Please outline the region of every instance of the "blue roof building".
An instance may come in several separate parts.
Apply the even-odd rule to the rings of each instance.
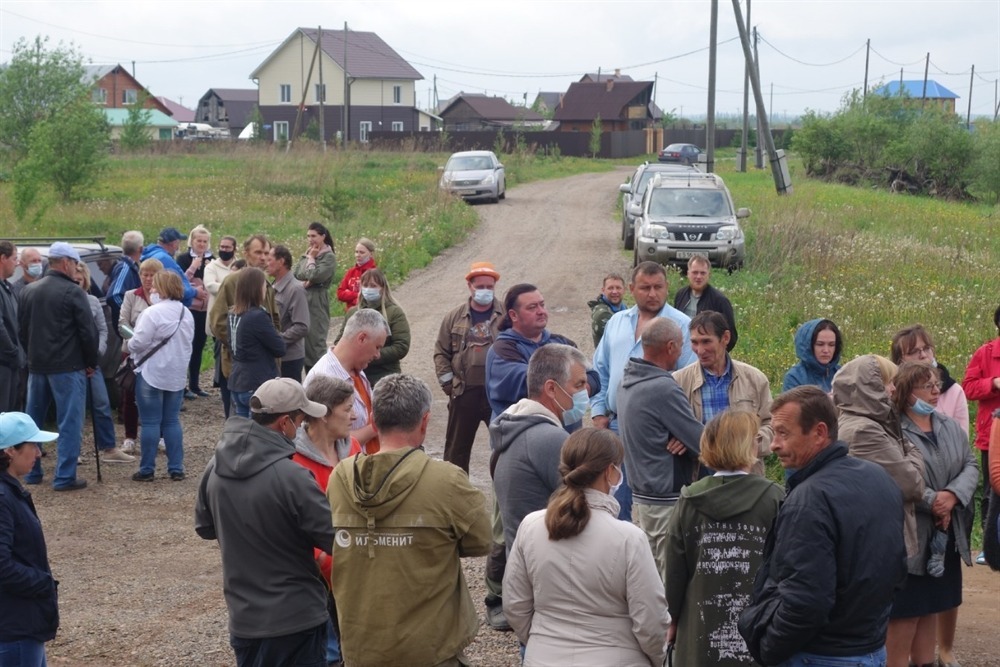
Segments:
[[[873,94],[891,97],[902,95],[915,100],[921,100],[924,96],[924,80],[915,80],[891,81],[874,89]],[[945,87],[933,80],[928,80],[926,87],[926,99],[933,102],[946,111],[955,112],[955,101],[959,96]]]

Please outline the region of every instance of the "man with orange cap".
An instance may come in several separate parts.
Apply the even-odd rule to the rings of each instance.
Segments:
[[[434,361],[439,384],[444,392],[450,397],[444,459],[462,468],[468,473],[472,446],[480,423],[489,425],[491,410],[486,393],[485,369],[487,353],[495,340],[504,313],[502,305],[495,297],[495,286],[500,277],[493,264],[486,262],[474,262],[466,276],[469,295],[466,301],[448,313],[443,319],[435,346]]]

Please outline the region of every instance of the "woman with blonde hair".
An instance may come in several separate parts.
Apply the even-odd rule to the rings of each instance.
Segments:
[[[715,416],[706,426],[700,440],[701,462],[717,472],[683,488],[667,527],[667,553],[665,586],[668,606],[672,619],[668,639],[676,645],[675,665],[709,664],[724,667],[753,664],[750,654],[736,627],[737,616],[750,601],[753,589],[753,576],[762,563],[765,542],[784,495],[784,489],[760,476],[749,474],[757,459],[756,437],[761,422],[754,412],[727,410]]]
[[[349,311],[343,321],[335,342],[339,341],[350,318],[360,309],[367,308],[378,310],[388,322],[390,332],[377,360],[370,362],[364,372],[372,387],[384,376],[401,372],[400,360],[407,355],[411,342],[410,328],[405,313],[392,296],[387,280],[381,270],[374,268],[365,272],[361,277],[360,286],[361,295],[357,306]]]
[[[623,482],[622,466],[624,450],[618,436],[606,429],[584,428],[571,435],[562,447],[559,468],[563,484],[551,497],[547,509],[528,514],[519,527],[509,555],[503,583],[503,608],[507,619],[525,648],[524,666],[555,665],[639,667],[662,666],[665,656],[664,643],[669,621],[663,587],[644,533],[636,525],[618,520],[619,506],[612,493]]]
[[[175,258],[179,266],[196,292],[189,307],[195,322],[195,331],[190,359],[188,361],[188,385],[184,397],[189,400],[201,397],[207,397],[208,393],[200,389],[200,374],[203,351],[207,340],[207,309],[210,295],[205,286],[205,271],[207,266],[214,258],[211,248],[211,235],[208,229],[200,224],[192,229],[188,236],[188,247]]]
[[[183,434],[179,418],[186,378],[186,366],[176,363],[178,359],[188,360],[194,335],[194,318],[183,304],[184,287],[179,275],[167,268],[156,273],[153,279],[153,291],[150,297],[151,304],[138,319],[133,336],[129,342],[129,351],[136,361],[135,394],[142,426],[140,468],[132,477],[133,481],[150,482],[154,480],[156,457],[161,431],[165,445],[168,472],[172,480],[181,482],[185,477],[183,458]]]

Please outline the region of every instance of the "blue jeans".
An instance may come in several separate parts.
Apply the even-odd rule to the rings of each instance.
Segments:
[[[183,435],[179,417],[183,398],[184,390],[166,391],[154,388],[144,380],[141,373],[137,373],[135,389],[136,401],[141,422],[140,438],[141,442],[140,473],[145,475],[154,473],[158,443],[161,435],[165,441],[168,473],[183,473]]]
[[[632,522],[632,514],[633,496],[631,488],[628,482],[628,475],[624,461],[623,462],[621,468],[623,478],[621,485],[614,495],[615,499],[620,503],[620,511],[618,517],[620,520]],[[609,429],[613,431],[616,435],[619,435],[618,420],[616,416],[609,421]]]
[[[0,667],[46,667],[46,656],[43,642],[27,639],[7,642],[0,642]]]
[[[249,391],[243,392],[232,391],[230,392],[233,402],[233,408],[237,416],[248,418],[250,417],[250,400],[254,392]]]
[[[99,368],[88,380],[90,407],[96,446],[102,450],[109,450],[116,447],[116,438],[115,427],[111,412],[111,407],[106,385],[102,374]]]
[[[326,650],[326,659],[328,663],[338,663],[342,658],[339,639],[334,629],[332,619],[327,621],[326,629],[327,633]]]
[[[28,373],[27,412],[39,428],[44,428],[46,416],[51,403],[55,401],[59,436],[53,488],[69,487],[75,481],[80,450],[86,397],[87,380],[84,370],[47,374]],[[41,459],[37,459],[33,468],[25,477],[26,483],[40,483],[43,475]]]
[[[886,652],[884,647],[876,651],[866,655],[844,657],[838,656],[826,656],[808,653],[799,653],[794,655],[788,660],[782,663],[779,667],[886,667]]]

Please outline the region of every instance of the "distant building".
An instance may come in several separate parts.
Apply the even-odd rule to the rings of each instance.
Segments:
[[[85,66],[84,81],[91,86],[91,99],[97,105],[106,109],[118,109],[127,108],[137,103],[139,99],[145,98],[144,107],[158,110],[169,117],[171,111],[134,78],[125,68],[119,65],[91,66]]]
[[[147,134],[150,139],[156,141],[171,141],[174,136],[174,131],[178,124],[174,119],[157,109],[148,109]],[[122,129],[128,118],[129,109],[103,109],[111,130],[111,140],[117,140],[121,137]]]
[[[186,123],[195,121],[195,111],[187,108],[180,104],[162,96],[157,96],[156,99],[168,109],[172,118],[179,123]]]
[[[445,131],[461,131],[492,130],[504,128],[523,127],[537,129],[542,129],[547,121],[541,114],[528,108],[511,105],[505,98],[473,93],[460,93],[447,102],[440,112]]]
[[[550,114],[554,112],[563,96],[563,92],[539,92],[536,97],[531,107],[534,110],[543,114]]]
[[[616,69],[611,73],[585,73],[579,82],[582,83],[602,83],[607,81],[622,82],[629,82],[633,81],[631,76],[621,74],[620,69]]]
[[[321,107],[325,129],[325,140],[331,140],[341,131],[346,111],[348,125],[346,140],[368,142],[368,133],[374,130],[409,132],[418,130],[430,122],[426,116],[422,119],[415,102],[415,82],[424,77],[375,33],[323,29],[318,63],[312,67],[319,35],[316,28],[298,28],[250,74],[258,82],[258,103],[264,122],[264,136],[272,140],[289,139],[301,106],[300,132],[313,121],[319,121]]]
[[[902,96],[921,103],[924,98],[924,80],[915,80],[891,81],[874,89],[872,94],[888,97]],[[947,112],[955,113],[956,100],[959,96],[943,86],[932,80],[928,80],[926,86],[926,100]]]
[[[643,130],[655,126],[655,114],[659,111],[652,102],[653,82],[640,82],[609,78],[600,83],[580,82],[571,84],[555,111],[554,120],[559,122],[558,131],[590,131],[595,120],[600,117],[603,131]]]
[[[258,89],[235,89],[211,88],[200,99],[198,105],[194,122],[208,124],[215,128],[227,129],[232,137],[237,138],[245,127],[250,124],[250,118],[254,107],[258,102]]]

